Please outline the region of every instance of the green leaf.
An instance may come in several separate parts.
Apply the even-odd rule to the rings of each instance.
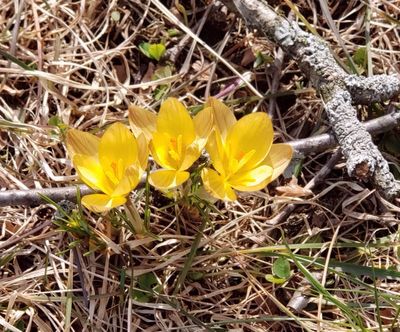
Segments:
[[[365,69],[367,61],[367,51],[366,47],[363,46],[358,48],[353,55],[353,59],[355,63]]]
[[[348,318],[353,327],[357,327],[357,330],[366,331],[359,316],[355,314],[347,304],[340,299],[337,298],[330,293],[313,275],[305,265],[297,258],[301,257],[295,254],[290,251],[288,246],[288,256],[292,259],[294,263],[310,284],[319,294],[323,295],[324,299],[328,300],[338,307]],[[359,330],[358,327],[362,327]],[[311,260],[308,256],[307,258]]]
[[[169,87],[168,85],[159,85],[155,90],[153,94],[154,99],[157,101],[161,100],[163,97],[164,96],[167,94]]]
[[[51,117],[50,116],[48,123],[49,125],[58,127],[61,130],[66,130],[68,127],[69,126],[65,124],[59,116],[55,115]]]
[[[150,272],[139,276],[138,278],[138,282],[139,288],[146,291],[150,291],[154,290],[155,287],[159,285],[159,281],[158,280],[154,274]]]
[[[365,46],[361,47],[356,50],[351,58],[353,62],[353,66],[350,61],[346,61],[346,64],[350,67],[354,67],[357,71],[360,74],[364,73],[367,68],[367,50]]]
[[[139,50],[146,56],[151,59],[153,59],[159,61],[164,54],[166,50],[165,45],[161,44],[152,44],[145,42],[144,42],[139,45]]]
[[[156,80],[166,78],[172,76],[172,70],[170,66],[163,66],[161,67],[160,67],[156,70],[155,71],[151,78],[152,80]],[[166,84],[162,85],[159,85],[155,90],[153,94],[154,99],[158,101],[159,100],[168,93],[170,86],[170,84]]]
[[[284,278],[279,278],[272,275],[271,274],[267,274],[266,276],[265,274],[265,279],[269,282],[270,282],[274,284],[283,284],[288,279]]]
[[[55,116],[50,117],[48,123],[50,126],[54,126],[58,128],[61,134],[64,135],[66,132],[68,128],[68,125],[65,124],[59,116],[53,115]],[[54,136],[57,136],[57,132],[53,131],[50,133]]]
[[[137,301],[140,302],[145,303],[150,302],[151,296],[150,294],[149,294],[136,289],[132,291],[132,298]]]
[[[14,63],[24,69],[29,71],[34,70],[36,69],[34,65],[25,64],[24,62],[15,57],[9,53],[0,49],[0,55],[4,57],[6,59]]]
[[[132,296],[136,301],[143,302],[149,302],[152,298],[155,292],[156,293],[157,293],[161,291],[161,284],[160,284],[158,279],[157,278],[154,274],[150,272],[142,275],[138,277],[138,288],[140,289],[134,289],[132,292]]]
[[[276,276],[278,277],[286,280],[287,279],[290,277],[290,264],[288,260],[284,257],[278,257],[280,258],[276,259],[272,267],[272,273]]]
[[[273,62],[273,58],[271,56],[262,54],[261,52],[257,52],[255,62],[254,60],[253,68],[257,68],[263,64],[269,64]]]
[[[168,29],[167,32],[168,36],[170,37],[174,37],[180,35],[181,33],[180,31],[174,28],[170,28],[172,29]]]
[[[170,77],[171,75],[172,77],[172,68],[169,66],[162,66],[156,69],[151,77],[152,80],[156,80]]]
[[[7,255],[4,255],[0,256],[0,268],[2,268],[4,266],[13,259],[16,255],[17,254],[13,252]]]

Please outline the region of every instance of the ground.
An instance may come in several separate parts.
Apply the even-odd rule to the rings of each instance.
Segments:
[[[124,218],[123,208],[106,215],[92,213],[70,202],[32,206],[7,206],[0,209],[0,325],[4,331],[319,331],[397,331],[400,327],[399,207],[397,202],[388,202],[367,183],[347,176],[344,160],[339,157],[326,176],[309,191],[307,186],[335,153],[335,148],[298,157],[280,178],[261,191],[243,194],[234,202],[218,202],[197,208],[186,201],[177,203],[154,189],[138,189],[130,196],[148,222],[151,236],[136,237]],[[79,182],[65,148],[65,132],[69,126],[97,134],[116,121],[127,123],[128,107],[130,103],[156,111],[164,97],[178,97],[194,114],[209,96],[218,96],[235,111],[237,118],[254,111],[267,112],[273,117],[276,142],[288,142],[330,131],[322,101],[294,62],[269,41],[254,31],[217,1],[28,1],[3,0],[0,4],[0,190],[67,187]],[[306,30],[311,24],[345,66],[349,65],[348,52],[362,75],[399,73],[400,53],[400,1],[270,1],[277,12],[299,22]],[[396,128],[373,138],[399,179],[400,131]],[[399,100],[358,108],[360,120],[366,121],[382,115]],[[159,59],[146,51],[144,43],[165,45],[166,53]],[[320,5],[327,4],[338,33],[334,31]],[[253,88],[236,82],[246,76]],[[191,35],[183,32],[187,25],[192,31]],[[193,42],[196,35],[205,43]]]

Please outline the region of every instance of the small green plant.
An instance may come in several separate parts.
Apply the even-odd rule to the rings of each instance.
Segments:
[[[165,45],[160,43],[156,44],[146,43],[148,42],[144,42],[139,45],[139,50],[147,57],[154,60],[159,61],[165,53],[166,49]]]
[[[136,288],[132,290],[132,298],[137,301],[145,303],[150,301],[157,294],[162,290],[162,286],[159,280],[154,273],[146,273],[138,277],[137,282]]]
[[[256,53],[256,58],[253,65],[253,68],[258,68],[263,65],[266,64],[270,64],[273,62],[273,58],[269,55],[261,53],[260,51]]]
[[[65,124],[60,117],[55,115],[55,116],[50,117],[48,123],[51,126],[57,127],[61,136],[65,136],[66,132],[68,129],[68,125]],[[51,134],[54,136],[58,136],[59,135],[57,131],[58,130],[52,130]]]
[[[172,70],[171,66],[167,65],[168,66],[162,66],[156,69],[154,73],[151,78],[153,80],[157,80],[167,78],[172,76]],[[170,84],[168,83],[166,84],[158,85],[153,94],[155,100],[157,100],[157,101],[161,99],[166,95],[170,88]]]
[[[290,264],[287,258],[282,256],[277,258],[273,264],[272,269],[272,274],[268,274],[265,276],[266,280],[272,283],[277,284],[282,284],[287,281],[290,277],[291,275]]]
[[[104,244],[95,233],[92,227],[87,223],[80,205],[70,201],[64,200],[58,203],[58,204],[45,196],[42,196],[42,199],[56,208],[56,212],[53,218],[53,223],[57,226],[59,231],[67,233],[72,239],[69,245],[69,248],[73,248],[83,241],[89,245],[88,252],[99,250],[104,248]],[[79,191],[77,197],[80,197]]]

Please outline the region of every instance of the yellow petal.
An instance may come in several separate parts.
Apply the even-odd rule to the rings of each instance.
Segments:
[[[178,186],[186,181],[189,177],[190,173],[185,171],[165,170],[158,170],[151,173],[149,177],[149,181],[151,185],[159,189],[170,189]]]
[[[184,171],[182,170],[186,170],[193,165],[194,162],[199,158],[201,154],[201,150],[198,145],[194,143],[190,146],[188,146],[184,152],[184,154],[182,162],[179,167],[179,170]]]
[[[231,175],[234,174],[244,168],[246,165],[251,159],[255,153],[256,152],[254,149],[244,154],[243,155],[239,160],[235,158],[232,158],[232,157],[228,159],[228,167],[227,174]]]
[[[270,149],[273,139],[273,130],[272,123],[268,115],[264,113],[252,113],[241,118],[229,131],[226,140],[229,149],[228,152],[229,159],[233,158],[240,162],[243,157],[253,150],[255,151],[249,160],[242,166],[241,170],[248,170],[257,166],[263,160],[264,160]]]
[[[179,169],[181,162],[179,155],[178,156],[175,150],[175,154],[171,152],[172,147],[171,138],[168,134],[164,133],[155,132],[153,135],[153,139],[150,144],[150,149],[153,157],[157,164],[162,167],[168,169]]]
[[[219,131],[213,131],[210,136],[207,143],[206,148],[207,152],[209,153],[212,164],[217,171],[222,175],[226,175],[228,171],[228,162],[225,151],[221,136]]]
[[[280,144],[273,144],[266,158],[262,163],[270,166],[274,169],[271,177],[271,181],[275,180],[286,168],[290,162],[292,157],[293,151],[292,147],[288,144],[278,143]]]
[[[140,166],[143,171],[147,168],[147,167],[149,152],[148,142],[144,134],[140,134],[137,138],[138,152],[138,157]]]
[[[112,196],[124,196],[130,193],[138,184],[140,180],[141,173],[140,173],[138,168],[134,166],[132,166],[127,168],[124,175],[121,180],[115,188],[115,189],[112,194]]]
[[[213,127],[213,121],[212,108],[208,107],[199,112],[193,119],[194,124],[196,133],[197,134],[197,138],[196,140],[200,150],[204,148],[205,145]]]
[[[144,134],[148,142],[152,139],[152,134],[156,129],[156,121],[157,117],[155,113],[149,111],[134,105],[129,105],[129,122],[133,132],[137,138],[142,133]]]
[[[107,194],[111,194],[114,188],[113,182],[110,182],[108,178],[104,172],[102,167],[98,159],[94,157],[83,155],[76,154],[73,159],[73,163],[81,180],[90,187],[96,190],[99,190]]]
[[[90,194],[92,195],[87,195],[82,198],[81,202],[85,207],[94,212],[98,212],[99,213],[108,211],[113,208],[121,205],[125,203],[126,202],[126,198],[121,196],[122,197],[112,197],[107,195],[101,194]]]
[[[230,108],[217,99],[212,97],[210,97],[207,101],[204,107],[211,107],[213,111],[213,116],[216,128],[218,128],[223,140],[225,140],[227,134],[229,129],[236,123],[236,119],[233,113]]]
[[[157,119],[157,131],[161,133],[167,133],[171,138],[176,138],[180,135],[182,135],[182,141],[185,146],[189,145],[195,140],[196,134],[193,121],[183,104],[179,102],[176,98],[169,98],[162,103]]]
[[[72,160],[75,154],[79,154],[91,156],[97,156],[100,139],[97,137],[87,132],[82,131],[74,129],[70,129],[67,133],[66,142],[67,150]]]
[[[217,173],[216,171],[209,168],[204,168],[202,171],[201,176],[205,189],[213,196],[219,199],[227,201],[232,201],[238,199],[234,191],[231,187],[222,176]]]
[[[236,174],[228,179],[230,185],[237,190],[242,191],[256,191],[261,189],[265,187],[270,181],[271,176],[274,170],[270,167],[265,165],[263,165],[256,168]]]
[[[120,123],[113,123],[105,132],[100,141],[99,148],[99,159],[104,171],[113,183],[118,183],[124,175],[127,168],[134,164],[138,164],[138,146],[135,138],[129,129],[124,125]]]

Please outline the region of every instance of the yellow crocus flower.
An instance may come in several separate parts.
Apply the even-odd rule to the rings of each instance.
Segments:
[[[67,149],[78,174],[81,180],[90,187],[95,190],[101,191],[102,193],[86,195],[82,199],[82,204],[90,210],[96,212],[104,212],[121,205],[126,202],[126,197],[138,184],[146,168],[148,155],[147,141],[143,135],[136,139],[128,127],[120,123],[114,123],[106,130],[101,138],[86,132],[74,129],[68,130],[66,141]]]
[[[292,155],[292,147],[287,144],[272,144],[274,135],[272,123],[268,115],[260,112],[247,115],[237,121],[233,113],[226,105],[214,98],[209,98],[204,107],[213,109],[214,121],[214,131],[210,136],[206,147],[214,169],[204,168],[201,175],[205,188],[216,198],[230,201],[238,199],[234,190],[243,191],[254,191],[262,189],[281,174],[289,163]]]
[[[188,169],[199,157],[206,143],[213,126],[212,111],[210,107],[204,109],[192,118],[184,105],[175,98],[168,98],[161,105],[158,115],[149,111],[133,105],[129,106],[129,119],[131,127],[135,135],[144,134],[149,142],[150,151],[155,161],[162,169],[154,171],[150,174],[149,181],[154,187],[164,190],[173,188],[185,182],[189,177]]]

